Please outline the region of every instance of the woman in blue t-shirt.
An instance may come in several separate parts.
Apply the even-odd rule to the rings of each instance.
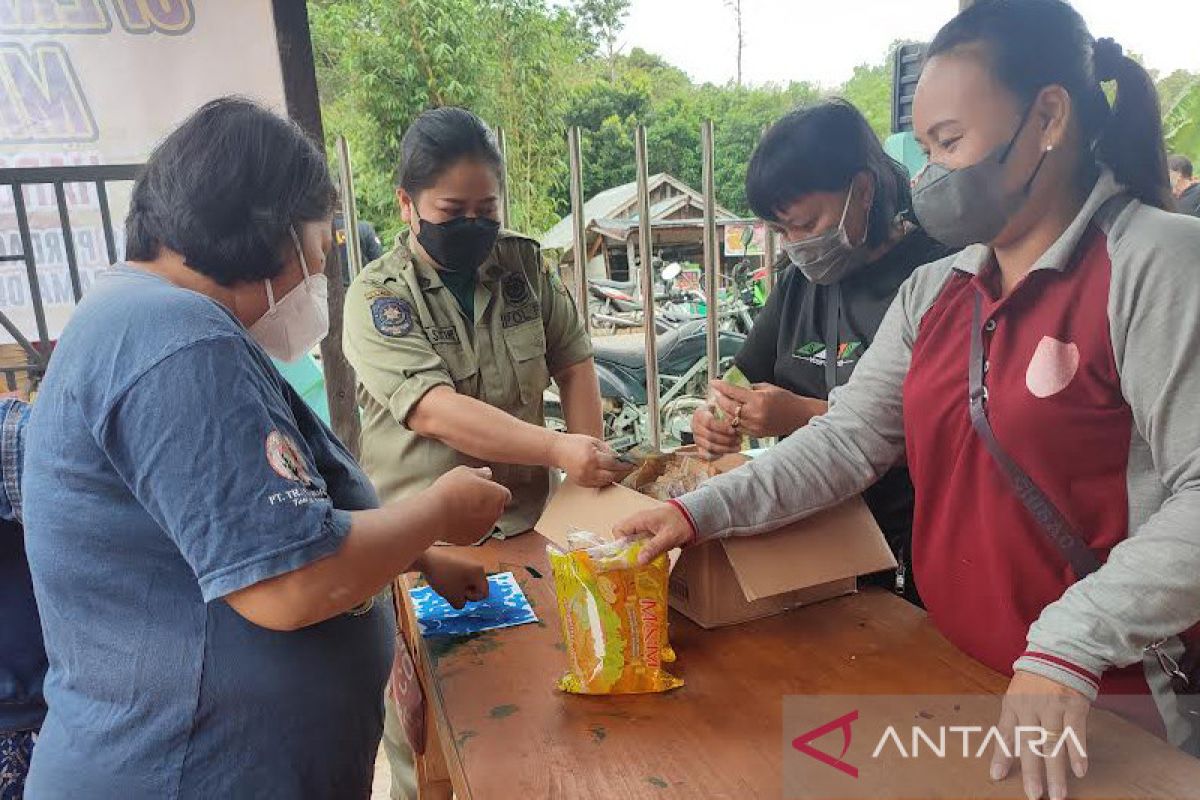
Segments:
[[[373,489],[348,452],[280,376],[269,357],[292,361],[310,351],[327,333],[325,254],[330,248],[334,191],[322,153],[296,126],[247,100],[221,98],[204,106],[158,146],[134,188],[126,229],[128,262],[112,268],[81,302],[56,349],[29,423],[24,490],[28,556],[50,661],[45,690],[49,708],[33,758],[27,792],[37,798],[367,797],[383,720],[383,687],[393,655],[394,619],[388,603],[371,601],[401,571],[421,569],[436,589],[458,606],[487,592],[482,570],[426,548],[437,540],[471,543],[492,529],[509,495],[479,470],[455,469],[418,497],[380,508]]]

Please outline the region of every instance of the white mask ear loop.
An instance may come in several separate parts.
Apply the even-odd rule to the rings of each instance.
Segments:
[[[849,244],[849,237],[846,232],[845,225],[852,199],[854,194],[855,183],[853,178],[848,191],[847,198],[839,224],[839,228],[845,236],[845,241]],[[869,230],[869,219],[868,223],[865,227],[863,239],[858,246],[865,244]],[[870,211],[869,207],[867,213],[869,218]]]
[[[848,210],[852,201],[854,189],[854,182],[853,179],[848,189],[847,197],[844,205],[843,212],[839,221],[839,226],[843,231],[848,214]]]
[[[289,233],[297,253],[305,279],[304,283],[307,284],[307,280],[310,276],[305,257],[300,242],[298,235],[293,225],[289,225]],[[272,284],[269,278],[264,281],[269,304],[268,314],[275,312],[276,304]]]
[[[305,256],[302,249],[300,240],[294,226],[289,226],[289,231],[301,265],[305,280],[309,279],[310,275]]]
[[[264,282],[269,303],[269,307],[267,313],[270,314],[274,313],[276,306],[272,285],[270,279],[265,279]]]

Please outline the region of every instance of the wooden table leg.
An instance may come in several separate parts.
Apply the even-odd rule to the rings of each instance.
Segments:
[[[419,800],[452,800],[454,793],[447,766],[436,716],[432,707],[433,690],[428,681],[428,667],[422,654],[422,648],[413,646],[418,629],[415,618],[415,611],[407,592],[403,590],[406,582],[402,577],[393,587],[401,600],[396,606],[403,611],[396,616],[401,639],[411,654],[424,695],[425,737],[425,753],[418,755],[414,753],[414,760]]]

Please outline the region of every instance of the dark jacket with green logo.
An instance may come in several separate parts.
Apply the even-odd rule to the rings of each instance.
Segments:
[[[829,314],[828,295],[830,287],[813,284],[795,266],[787,266],[735,362],[752,383],[769,383],[806,397],[827,399],[826,367],[825,331]],[[841,299],[838,305],[837,384],[844,384],[870,344],[899,287],[917,267],[946,256],[951,252],[919,230],[912,231],[881,258],[842,280],[836,287]],[[914,491],[906,468],[899,464],[863,495],[902,565],[909,564]],[[909,568],[904,593],[911,599],[917,599]]]

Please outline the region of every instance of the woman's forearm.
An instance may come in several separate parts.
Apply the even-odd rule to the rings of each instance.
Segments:
[[[409,415],[407,422],[409,428],[420,435],[438,440],[454,450],[483,462],[541,466],[553,466],[553,447],[558,434],[543,427],[527,423],[482,401],[457,393],[447,385],[430,390]]]
[[[403,502],[376,509],[353,512],[351,529],[337,552],[300,568],[228,595],[225,599],[238,613],[255,624],[274,630],[294,630],[321,622],[346,612],[368,601],[400,574],[412,568],[430,545],[442,538],[447,512],[436,489],[429,489]]]
[[[569,432],[588,435],[599,439],[603,438],[602,404],[598,381],[593,359],[589,358],[560,371],[554,378],[559,388],[560,398]]]

